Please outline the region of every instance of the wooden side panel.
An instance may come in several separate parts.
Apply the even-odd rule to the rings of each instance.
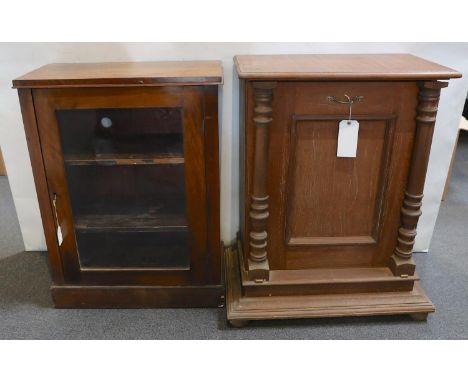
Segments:
[[[244,174],[243,185],[243,204],[239,206],[242,210],[242,220],[244,224],[242,245],[243,243],[244,265],[245,269],[248,269],[249,238],[250,226],[249,216],[250,204],[249,202],[251,193],[253,192],[252,184],[253,180],[253,166],[254,156],[255,134],[253,119],[254,113],[254,90],[251,82],[245,81],[243,87],[244,91],[243,92],[245,99],[243,103],[244,109],[243,116],[244,126],[244,142],[243,169],[241,168]]]
[[[218,86],[204,86],[204,127],[205,141],[206,183],[207,217],[207,259],[209,272],[211,279],[211,283],[218,284],[221,282],[221,251],[222,253],[220,234],[220,172],[219,149],[218,116]]]
[[[246,105],[248,99],[246,95],[246,81],[239,78],[239,236],[242,247],[242,253],[245,253],[247,243],[245,239],[246,231],[246,207],[247,167],[247,163],[246,156],[247,152],[246,115],[247,106]],[[244,268],[248,265],[242,261],[240,264]]]
[[[205,137],[203,121],[203,97],[202,88],[198,87],[184,87],[184,93],[183,97],[184,107],[184,114],[183,118],[184,130],[185,181],[186,189],[187,218],[188,222],[190,239],[189,239],[191,255],[191,280],[196,283],[202,283],[206,281],[207,275],[207,271],[206,256],[208,248],[207,239],[207,209],[205,149]]]

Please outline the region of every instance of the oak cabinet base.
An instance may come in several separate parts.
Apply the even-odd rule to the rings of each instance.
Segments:
[[[224,306],[224,288],[221,284],[211,286],[170,286],[166,287],[160,286],[52,286],[51,291],[54,304],[56,308],[175,308],[198,307],[220,307]]]
[[[241,327],[247,325],[249,321],[254,320],[300,318],[355,316],[386,315],[407,314],[416,320],[422,320],[426,318],[427,314],[435,311],[435,307],[425,294],[417,281],[414,282],[414,289],[407,291],[375,292],[365,293],[313,294],[306,295],[256,296],[246,296],[242,291],[238,254],[236,248],[226,248],[224,253],[225,259],[225,265],[227,318],[233,327]]]

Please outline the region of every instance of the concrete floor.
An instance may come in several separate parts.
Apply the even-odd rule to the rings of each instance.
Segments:
[[[437,312],[429,316],[428,322],[416,322],[405,316],[316,319],[256,322],[243,329],[230,328],[225,321],[224,309],[206,309],[76,310],[59,310],[53,308],[49,292],[50,280],[45,253],[24,252],[20,233],[7,179],[0,176],[0,339],[468,339],[468,135],[464,134],[460,140],[448,196],[442,204],[429,254],[415,254],[417,268],[422,280],[422,285],[436,306]]]

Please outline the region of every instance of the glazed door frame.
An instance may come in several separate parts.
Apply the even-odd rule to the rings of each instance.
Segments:
[[[204,98],[203,86],[190,86],[176,87],[88,88],[34,89],[32,92],[42,153],[47,180],[50,208],[54,210],[54,195],[56,195],[57,215],[63,235],[63,243],[59,246],[57,239],[47,241],[56,243],[60,257],[65,283],[78,283],[90,285],[146,284],[175,285],[204,284],[211,278],[207,260],[207,198],[205,165]],[[75,231],[58,124],[55,111],[61,109],[142,108],[153,107],[181,108],[184,140],[186,211],[189,239],[190,267],[186,269],[150,268],[135,269],[131,268],[95,268],[81,269],[76,244]],[[45,230],[50,233],[56,231],[57,225],[54,230]]]

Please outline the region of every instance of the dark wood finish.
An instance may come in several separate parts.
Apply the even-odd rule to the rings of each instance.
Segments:
[[[314,55],[244,55],[236,56],[234,60],[239,78],[254,80],[264,79],[271,80],[342,80],[438,80],[461,77],[461,73],[446,67],[409,54],[316,54]]]
[[[61,255],[58,247],[55,222],[53,210],[49,197],[49,193],[46,174],[38,130],[32,93],[31,89],[18,89],[18,93],[22,116],[34,179],[41,215],[48,252],[52,279],[53,283],[60,285],[65,283],[63,263]]]
[[[13,87],[17,88],[24,87],[29,88],[50,87],[75,87],[148,86],[193,85],[221,84],[223,80],[223,73],[220,61],[168,61],[164,62],[120,62],[98,63],[57,63],[49,64],[13,80]]]
[[[208,269],[211,269],[211,283],[216,285],[221,283],[222,275],[220,271],[222,264],[221,260],[222,254],[222,247],[220,233],[220,176],[219,149],[218,144],[219,140],[218,125],[218,86],[205,86],[204,109],[204,123],[205,145],[205,171],[207,183],[209,185],[206,189],[207,200],[211,201],[207,205],[207,249]]]
[[[112,308],[165,308],[214,307],[224,307],[224,288],[221,284],[212,286],[173,286],[167,287],[153,286],[53,286],[51,290],[54,305],[58,308]]]
[[[111,154],[101,155],[98,159],[94,156],[84,155],[79,155],[65,156],[64,160],[67,165],[141,165],[164,164],[181,164],[185,162],[185,158],[178,156],[160,156],[148,154],[137,154],[129,155],[125,154],[121,155]]]
[[[433,306],[419,287],[411,256],[420,208],[439,94],[444,84],[434,80],[461,77],[458,72],[410,55],[295,55],[289,56],[237,56],[235,60],[240,79],[240,159],[240,208],[239,277],[230,275],[237,291],[228,298],[234,306],[231,318],[240,325],[251,319],[332,315],[412,313],[433,311]],[[337,157],[338,122],[349,118],[349,107],[333,100],[345,99],[344,95],[361,100],[353,104],[351,117],[360,123],[356,158]],[[263,277],[252,277],[252,260],[261,260]],[[252,219],[252,212],[267,212],[259,219]],[[388,299],[392,299],[390,306],[381,307]],[[408,297],[408,310],[402,307]],[[252,234],[256,240],[252,251]]]
[[[15,86],[49,87],[45,89],[18,88],[30,154],[47,242],[54,284],[53,293],[57,306],[110,306],[191,306],[217,306],[222,298],[221,277],[221,252],[219,210],[218,91],[217,82],[203,79],[196,86],[192,76],[222,75],[219,63],[202,64],[144,64],[129,65],[60,65],[43,68],[15,82]],[[111,145],[92,146],[93,120],[111,115],[117,138]],[[147,133],[154,125],[162,135],[154,138]],[[61,133],[61,122],[71,131],[71,138]],[[59,225],[63,235],[63,243],[59,245],[56,233]],[[137,140],[130,135],[129,125],[138,130]],[[132,80],[147,78],[142,87]],[[125,252],[130,242],[134,242],[132,253]],[[77,247],[78,241],[83,252],[81,259]],[[155,75],[153,84],[148,76]],[[102,82],[100,78],[113,80]]]

